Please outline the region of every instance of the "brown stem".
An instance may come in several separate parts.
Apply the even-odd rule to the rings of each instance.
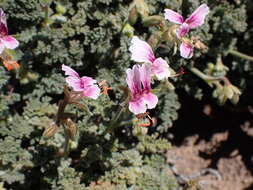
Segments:
[[[59,125],[60,125],[61,119],[65,109],[68,103],[64,97],[64,100],[60,100],[59,103],[58,112],[57,113],[56,124]]]

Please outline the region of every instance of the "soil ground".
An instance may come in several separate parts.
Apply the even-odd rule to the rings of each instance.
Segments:
[[[253,116],[250,108],[238,110],[234,110],[233,107],[220,107],[216,105],[205,104],[194,100],[190,98],[188,102],[183,104],[179,114],[180,118],[179,119],[170,131],[174,136],[172,142],[174,146],[167,154],[168,161],[171,165],[175,174],[178,175],[179,183],[181,178],[185,178],[195,185],[202,187],[203,190],[253,190],[253,130],[252,126]]]

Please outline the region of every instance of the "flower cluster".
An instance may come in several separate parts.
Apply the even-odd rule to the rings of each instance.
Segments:
[[[191,58],[193,55],[194,46],[192,45],[190,41],[183,38],[190,30],[196,28],[200,26],[205,23],[204,22],[205,18],[209,12],[209,8],[206,4],[202,4],[186,19],[183,18],[183,16],[176,12],[170,9],[165,9],[165,15],[164,13],[165,18],[171,22],[178,24],[180,24],[179,28],[176,30],[176,34],[177,36],[182,42],[180,46],[180,53],[182,57],[187,58]]]
[[[144,113],[149,109],[155,108],[158,102],[158,97],[152,93],[151,85],[151,81],[152,77],[158,80],[166,80],[173,75],[171,75],[170,68],[166,60],[160,57],[156,58],[154,53],[150,45],[146,42],[140,39],[136,36],[133,36],[129,50],[131,53],[131,60],[141,64],[135,64],[130,70],[130,68],[126,70],[127,75],[126,80],[130,93],[129,110],[136,115]],[[165,9],[165,19],[177,24],[181,25],[177,27],[176,34],[177,38],[182,42],[180,46],[180,52],[182,57],[187,58],[191,58],[193,55],[193,51],[194,47],[190,41],[184,37],[190,30],[196,28],[200,26],[204,23],[204,20],[209,11],[207,4],[203,4],[193,12],[189,18],[185,19],[181,15],[174,11],[169,9]],[[100,91],[99,87],[96,83],[96,81],[89,77],[80,77],[74,70],[67,66],[62,65],[62,70],[65,71],[65,75],[67,75],[66,81],[71,88],[76,92],[82,92],[82,95],[88,97],[95,99],[99,97]]]
[[[155,107],[158,102],[158,97],[151,92],[151,77],[155,76],[156,79],[161,80],[166,79],[171,76],[171,73],[167,61],[160,57],[156,58],[152,49],[150,45],[146,42],[140,39],[136,36],[134,36],[131,41],[131,45],[129,49],[131,53],[131,60],[140,63],[145,63],[141,65],[134,65],[132,69],[127,69],[127,76],[126,80],[131,93],[131,96],[129,104],[129,110],[135,114],[145,113],[147,109],[151,109]],[[191,58],[193,55],[193,51],[194,47],[189,40],[185,39],[184,37],[190,30],[202,25],[207,14],[208,14],[209,10],[208,6],[205,4],[203,4],[193,12],[189,18],[185,19],[181,15],[174,11],[169,9],[165,9],[165,19],[177,24],[180,24],[176,31],[177,38],[182,42],[180,46],[180,53],[182,57],[187,58]]]
[[[158,97],[151,92],[151,77],[154,76],[159,80],[167,79],[171,74],[167,61],[160,57],[156,58],[152,49],[150,45],[146,42],[140,39],[136,36],[134,36],[131,41],[131,45],[129,49],[131,53],[131,60],[145,64],[139,65],[134,65],[132,69],[127,69],[127,76],[126,81],[130,90],[131,94],[129,105],[129,110],[135,114],[135,115],[145,113],[147,109],[154,109],[158,102]]]

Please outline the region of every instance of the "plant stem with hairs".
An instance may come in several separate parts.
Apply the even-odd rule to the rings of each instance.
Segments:
[[[252,62],[253,62],[253,57],[240,52],[235,50],[229,50],[228,53],[232,55],[236,56],[243,59],[248,60]]]
[[[222,81],[226,84],[228,85],[231,84],[227,77],[224,76],[220,77],[215,77],[208,75],[205,74],[195,67],[191,67],[190,70],[190,71],[196,75],[200,78],[207,82],[218,81]]]

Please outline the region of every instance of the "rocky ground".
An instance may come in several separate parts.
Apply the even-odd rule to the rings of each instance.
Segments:
[[[172,142],[174,145],[172,149],[167,152],[168,161],[172,167],[172,171],[177,177],[182,186],[192,186],[192,189],[215,190],[253,190],[253,128],[252,122],[253,116],[250,106],[246,109],[238,110],[229,109],[222,107],[198,103],[191,99],[189,102],[182,106],[180,117],[176,124],[170,131],[174,136]],[[189,106],[193,110],[189,111]],[[185,118],[182,121],[180,118]]]

